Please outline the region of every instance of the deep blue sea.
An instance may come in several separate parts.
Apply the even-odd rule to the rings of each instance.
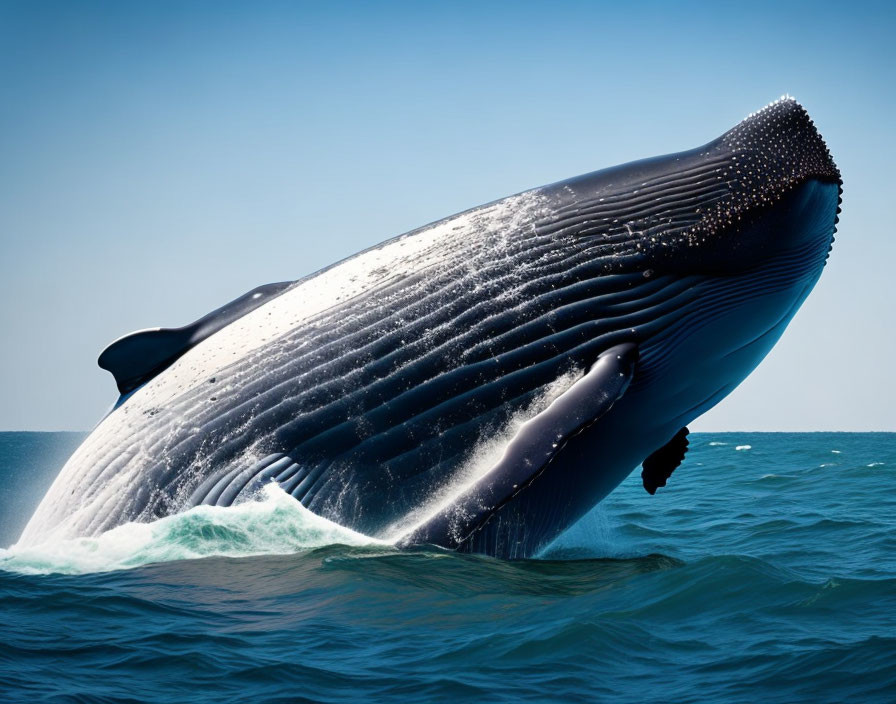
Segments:
[[[169,702],[548,702],[895,702],[896,685],[896,434],[725,434],[692,434],[690,453],[665,488],[651,498],[643,489],[637,472],[539,559],[515,562],[434,552],[400,552],[315,519],[282,492],[240,507],[197,510],[151,524],[126,526],[99,537],[23,550],[0,550],[0,702]],[[11,545],[61,465],[83,436],[63,433],[0,433],[0,546]]]

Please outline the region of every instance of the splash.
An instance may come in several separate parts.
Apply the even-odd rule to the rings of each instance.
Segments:
[[[518,433],[525,422],[544,410],[582,375],[582,369],[572,369],[546,385],[527,407],[513,416],[502,430],[487,438],[474,447],[467,461],[442,486],[434,487],[430,498],[424,504],[414,509],[384,530],[384,537],[393,544],[411,533],[439,512],[446,509],[494,468],[501,458],[512,438]]]
[[[359,546],[389,545],[331,522],[309,511],[274,483],[264,486],[258,500],[227,507],[201,506],[148,523],[128,523],[94,537],[50,541],[40,544],[0,549],[0,569],[27,574],[80,574],[128,569],[152,563],[217,556],[238,557],[267,554],[290,554],[333,544]]]

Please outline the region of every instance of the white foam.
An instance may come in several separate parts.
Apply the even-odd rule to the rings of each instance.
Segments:
[[[15,545],[6,550],[0,549],[0,569],[27,574],[81,574],[134,568],[145,564],[216,556],[239,557],[268,554],[290,554],[328,545],[374,546],[387,544],[333,523],[311,512],[272,482],[263,488],[258,500],[227,507],[202,506],[148,523],[127,523],[95,537],[55,540],[36,545]]]
[[[581,376],[582,370],[574,369],[545,386],[529,406],[513,417],[502,431],[494,434],[474,448],[468,461],[450,479],[445,485],[434,490],[429,500],[424,504],[403,517],[384,532],[387,539],[393,542],[410,533],[434,516],[447,508],[492,470],[502,457],[510,441],[519,431],[523,424],[546,408]]]

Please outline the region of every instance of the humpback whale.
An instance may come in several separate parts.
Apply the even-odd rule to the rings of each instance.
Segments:
[[[260,287],[185,328],[142,330],[114,341],[98,359],[114,376],[121,396],[63,468],[27,525],[19,544],[100,533],[128,521],[148,521],[201,504],[226,505],[252,498],[264,484],[275,482],[314,513],[359,532],[404,546],[429,545],[508,558],[531,557],[596,505],[640,465],[644,487],[651,495],[665,485],[687,451],[687,425],[733,390],[768,353],[820,276],[831,247],[840,209],[841,177],[824,142],[803,106],[787,96],[752,114],[722,136],[696,149],[612,167],[524,192],[460,213],[387,241],[299,280]]]

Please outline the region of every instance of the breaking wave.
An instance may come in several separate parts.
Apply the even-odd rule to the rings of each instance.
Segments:
[[[328,545],[375,546],[388,549],[388,543],[368,537],[331,522],[311,512],[275,484],[264,487],[257,500],[228,507],[201,506],[147,523],[127,523],[94,537],[54,540],[42,544],[0,549],[0,569],[27,574],[84,574],[133,568],[152,563],[217,556],[230,557],[295,553]]]

